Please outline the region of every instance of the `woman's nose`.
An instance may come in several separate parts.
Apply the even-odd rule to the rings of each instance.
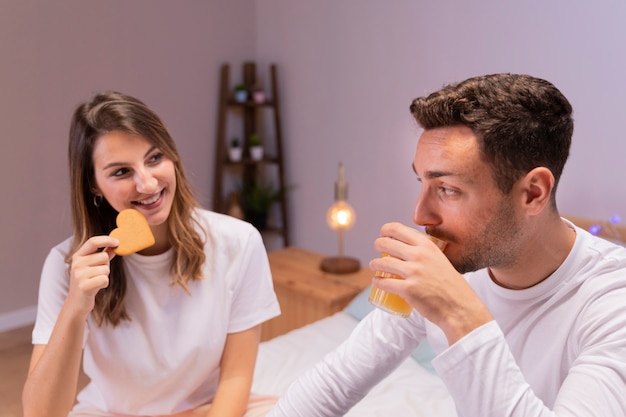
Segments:
[[[152,175],[146,171],[137,172],[135,176],[135,180],[137,191],[141,193],[147,194],[151,194],[155,192],[158,184],[158,180]]]

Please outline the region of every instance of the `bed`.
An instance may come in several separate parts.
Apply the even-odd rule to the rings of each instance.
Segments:
[[[252,392],[270,395],[281,395],[294,379],[320,360],[329,352],[346,339],[358,321],[351,313],[350,305],[348,309],[265,342],[260,345]],[[427,345],[423,345],[395,371],[373,388],[365,398],[354,406],[346,415],[347,417],[402,416],[409,415],[419,417],[456,417],[454,404],[443,383],[429,366],[431,351]],[[366,296],[367,289],[362,294]]]
[[[346,339],[356,324],[373,308],[367,301],[369,287],[359,295],[343,310],[330,316],[260,344],[252,391],[256,393],[277,396],[284,392],[293,380],[320,360],[330,351]],[[434,355],[428,344],[424,343],[397,369],[370,391],[368,395],[351,409],[345,416],[350,417],[405,416],[427,417],[457,417],[454,404],[445,386],[430,366],[430,361]],[[623,244],[626,237],[626,227],[614,221],[596,221],[579,217],[565,216],[570,220],[597,235]]]

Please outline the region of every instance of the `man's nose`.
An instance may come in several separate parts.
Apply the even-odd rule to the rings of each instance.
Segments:
[[[413,221],[416,225],[423,226],[430,226],[437,225],[440,221],[439,217],[434,209],[434,204],[423,191],[418,198],[415,207],[413,215]]]

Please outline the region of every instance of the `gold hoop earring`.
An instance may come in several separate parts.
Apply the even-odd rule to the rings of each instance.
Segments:
[[[94,195],[93,198],[93,203],[96,208],[99,208],[101,205],[103,200],[103,196],[101,195]]]

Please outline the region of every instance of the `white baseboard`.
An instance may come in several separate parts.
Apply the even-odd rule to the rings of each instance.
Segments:
[[[16,328],[25,326],[33,324],[35,320],[36,316],[37,306],[30,306],[2,313],[0,313],[0,332],[11,330]]]

